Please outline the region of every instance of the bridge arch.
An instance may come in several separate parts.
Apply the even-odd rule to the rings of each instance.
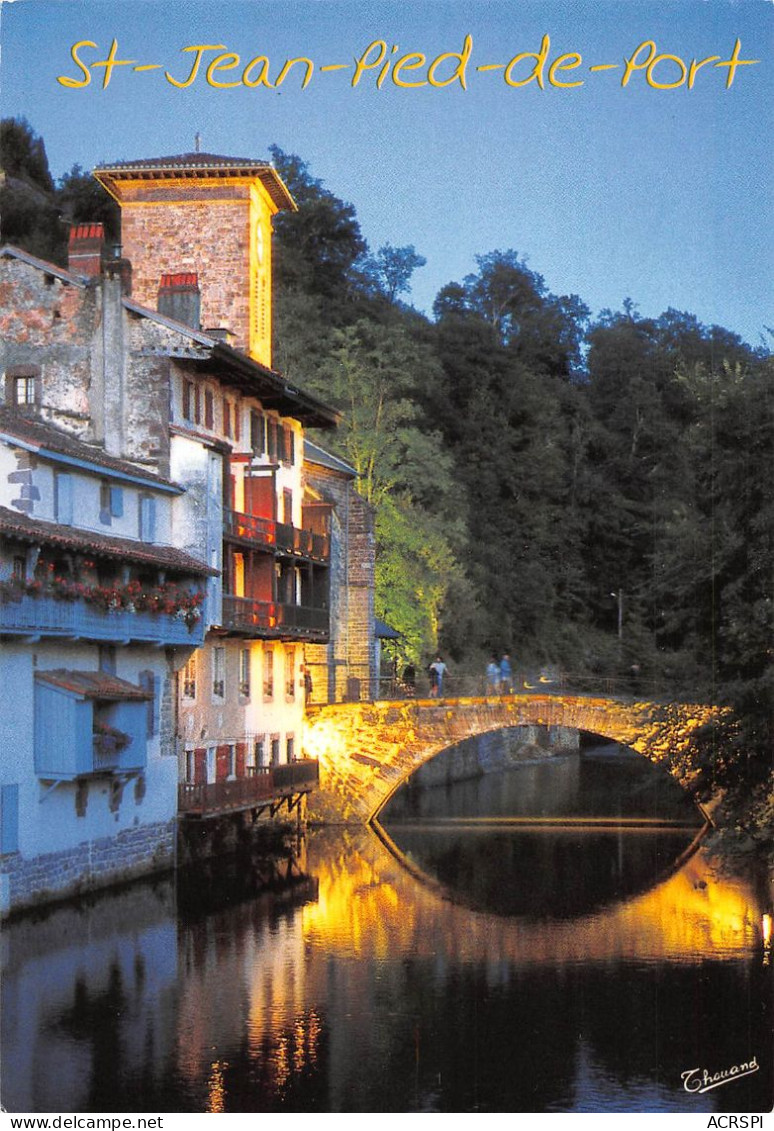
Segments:
[[[505,728],[526,725],[561,726],[593,733],[631,747],[664,768],[686,789],[692,782],[693,733],[713,717],[715,708],[692,704],[662,704],[580,696],[554,695],[517,695],[492,698],[386,701],[329,705],[309,710],[304,736],[304,752],[320,762],[320,790],[309,799],[309,819],[326,823],[369,824],[390,797],[422,764],[464,739]]]

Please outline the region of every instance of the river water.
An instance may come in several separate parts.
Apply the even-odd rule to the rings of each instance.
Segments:
[[[18,919],[4,929],[2,1104],[9,1112],[651,1112],[768,1111],[772,1102],[770,907],[748,881],[721,876],[705,850],[690,851],[700,822],[666,778],[639,757],[608,747],[580,756],[557,757],[448,787],[400,791],[382,817],[382,830],[320,830],[263,863],[221,862],[187,876],[142,883]]]

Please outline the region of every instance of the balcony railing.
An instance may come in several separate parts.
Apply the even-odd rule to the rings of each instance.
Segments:
[[[327,636],[329,629],[329,613],[327,609],[262,601],[228,595],[224,595],[222,601],[222,627],[237,632],[281,635],[291,632],[300,636],[318,639]]]
[[[203,817],[247,810],[289,797],[310,792],[317,787],[319,780],[319,766],[317,760],[304,760],[284,765],[258,770],[254,776],[207,784],[180,783],[178,789],[178,810],[181,815]]]
[[[120,643],[149,643],[165,646],[199,646],[203,643],[205,621],[202,616],[190,627],[179,615],[144,611],[133,612],[127,609],[103,609],[83,600],[67,600],[46,596],[33,596],[25,594],[16,599],[0,603],[0,634],[28,635],[75,638]]]
[[[246,514],[228,509],[224,514],[224,536],[259,547],[278,551],[293,556],[303,557],[322,562],[328,562],[330,555],[330,541],[327,535],[299,528],[264,517]]]

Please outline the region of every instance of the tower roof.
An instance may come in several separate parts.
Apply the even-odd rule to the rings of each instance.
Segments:
[[[121,183],[185,178],[196,178],[205,175],[209,178],[255,177],[260,180],[278,210],[296,210],[296,204],[278,173],[269,162],[256,160],[252,158],[234,157],[198,152],[120,162],[96,166],[94,176],[120,204],[122,198]]]

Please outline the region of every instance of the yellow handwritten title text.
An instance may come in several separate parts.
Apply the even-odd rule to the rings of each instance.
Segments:
[[[467,90],[471,74],[498,74],[507,88],[522,88],[534,84],[541,89],[576,89],[587,84],[584,74],[597,75],[615,72],[621,88],[642,84],[654,90],[694,89],[698,79],[707,81],[725,75],[725,89],[732,88],[738,68],[756,65],[761,60],[741,58],[741,41],[737,38],[727,58],[717,55],[688,59],[674,53],[660,52],[654,40],[644,40],[619,62],[585,63],[579,51],[552,53],[550,35],[545,34],[537,51],[520,51],[506,61],[473,63],[473,38],[467,34],[459,51],[446,51],[430,59],[421,51],[402,52],[398,45],[388,46],[388,40],[376,39],[349,62],[317,64],[305,55],[288,59],[273,67],[267,55],[243,56],[227,49],[226,44],[196,44],[183,47],[180,52],[186,57],[179,69],[166,70],[163,64],[119,57],[118,41],[114,38],[106,56],[95,41],[84,39],[73,44],[70,54],[79,76],[59,75],[56,81],[67,89],[82,89],[90,85],[93,77],[102,77],[101,88],[107,90],[116,70],[129,68],[132,73],[163,72],[163,81],[180,90],[203,84],[218,90],[249,88],[277,89],[290,79],[306,89],[315,77],[346,72],[351,89],[367,84],[382,89],[386,84],[405,89],[458,87]]]

